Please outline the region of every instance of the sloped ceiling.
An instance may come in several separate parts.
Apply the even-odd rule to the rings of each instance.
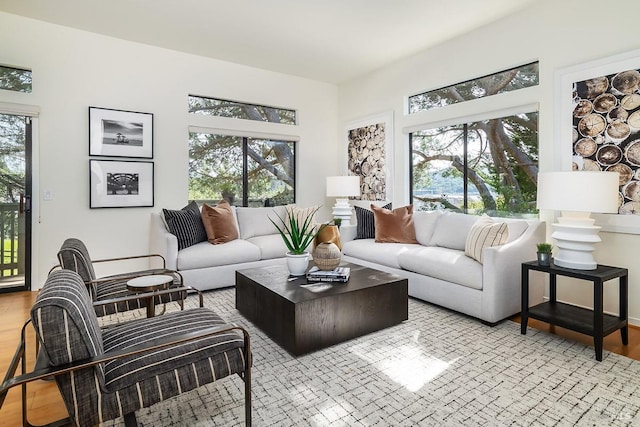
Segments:
[[[0,0],[0,10],[52,23],[142,43],[331,83],[340,83],[497,20],[529,5],[532,0],[256,0]]]

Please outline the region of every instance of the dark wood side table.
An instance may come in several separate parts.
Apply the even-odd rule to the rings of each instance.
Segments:
[[[521,333],[526,334],[528,319],[532,318],[588,335],[593,337],[596,356],[596,360],[601,361],[603,350],[603,338],[620,328],[623,345],[628,345],[628,269],[599,264],[595,270],[581,270],[559,267],[552,264],[548,266],[541,266],[535,261],[530,261],[522,264],[522,294]],[[565,303],[557,302],[556,285],[556,278],[559,275],[593,282],[594,302],[594,309],[590,310]],[[547,273],[550,277],[550,297],[548,301],[529,308],[529,274],[531,270]],[[615,278],[619,278],[619,316],[608,315],[603,313],[603,283]]]

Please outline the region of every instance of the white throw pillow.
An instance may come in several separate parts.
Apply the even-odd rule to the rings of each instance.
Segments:
[[[484,248],[489,247],[498,246],[506,243],[509,235],[509,226],[504,222],[494,222],[493,219],[483,214],[472,227],[468,235],[465,246],[465,254],[483,264],[483,254]]]

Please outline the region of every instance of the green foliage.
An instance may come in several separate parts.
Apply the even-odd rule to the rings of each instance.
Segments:
[[[551,244],[547,243],[537,243],[536,245],[538,254],[539,253],[544,253],[551,254],[553,246]]]
[[[290,253],[298,255],[304,253],[306,249],[313,241],[317,235],[327,225],[324,224],[317,228],[311,223],[314,216],[319,209],[319,206],[303,219],[294,213],[292,209],[287,209],[286,217],[284,218],[277,216],[277,222],[270,218],[269,219],[275,226],[282,238]]]
[[[293,142],[267,140],[212,134],[191,133],[189,144],[189,200],[217,200],[229,187],[233,187],[237,196],[242,197],[243,191],[244,173],[246,176],[248,201],[243,201],[243,205],[248,206],[250,202],[263,201],[267,198],[285,203],[293,203],[294,169]],[[243,170],[245,153],[247,158],[247,171]]]

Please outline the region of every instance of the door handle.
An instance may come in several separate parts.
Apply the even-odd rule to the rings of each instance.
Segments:
[[[22,214],[26,213],[31,211],[31,196],[20,193],[19,209],[19,213]]]

